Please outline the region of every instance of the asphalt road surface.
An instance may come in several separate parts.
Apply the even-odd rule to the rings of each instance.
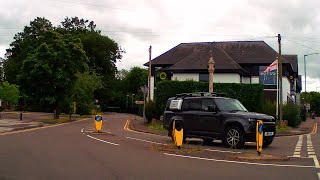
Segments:
[[[297,136],[276,138],[273,144],[262,152],[264,153],[285,156],[294,156],[289,161],[279,162],[259,162],[251,163],[226,160],[226,155],[235,153],[240,154],[250,152],[255,152],[255,146],[248,143],[245,149],[237,150],[223,148],[219,142],[201,146],[196,140],[191,139],[186,146],[194,149],[198,152],[190,153],[180,153],[176,150],[169,151],[159,148],[166,144],[173,144],[168,137],[140,133],[127,130],[129,116],[124,114],[111,114],[103,116],[103,133],[99,134],[94,133],[93,119],[52,127],[35,129],[31,131],[0,135],[0,180],[14,180],[19,179],[23,180],[48,179],[137,179],[244,179],[291,179],[319,180],[320,169],[318,159],[320,152],[319,146],[320,140],[319,133]]]

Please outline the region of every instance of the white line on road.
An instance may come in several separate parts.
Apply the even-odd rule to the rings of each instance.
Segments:
[[[176,154],[164,153],[164,155],[177,157],[193,159],[203,160],[210,161],[220,162],[231,163],[244,164],[251,165],[268,166],[283,167],[287,167],[304,168],[317,168],[314,166],[299,165],[295,165],[277,164],[272,164],[254,163],[246,162],[236,161],[224,160],[212,159],[199,157],[191,156],[180,155]]]
[[[315,167],[320,168],[319,162],[316,156],[317,155],[309,155],[309,157],[313,158],[315,166]]]
[[[166,145],[167,144],[155,142],[147,140],[140,139],[131,137],[126,137],[126,138],[139,141],[151,143],[156,144]]]
[[[293,154],[294,157],[300,157],[301,155],[300,156],[301,152],[301,148],[303,140],[303,135],[301,135],[300,134],[299,139],[296,145],[295,150]]]
[[[119,144],[114,143],[103,140],[93,137],[89,135],[86,136],[96,140],[106,143],[113,145],[118,146]]]
[[[82,134],[84,132],[84,128],[82,128],[81,131]]]
[[[208,149],[204,149],[207,151],[217,152],[226,153],[230,153],[239,154],[243,152],[232,151],[228,151],[218,150]]]

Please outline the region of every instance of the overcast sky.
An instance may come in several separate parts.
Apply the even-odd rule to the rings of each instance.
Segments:
[[[36,17],[45,17],[56,26],[66,17],[78,16],[78,17],[95,21],[98,29],[102,30],[102,34],[114,39],[126,52],[121,61],[117,63],[118,69],[128,69],[134,66],[139,66],[148,61],[148,49],[151,44],[153,48],[152,59],[182,42],[204,42],[234,40],[263,40],[277,51],[277,40],[275,36],[279,33],[283,36],[282,51],[286,54],[297,54],[299,59],[299,74],[304,75],[303,66],[303,54],[320,52],[320,0],[215,0],[131,0],[12,0],[1,2],[0,11],[0,57],[4,56],[5,50],[13,40],[14,34],[23,30],[24,26],[28,25]],[[307,56],[307,91],[320,91],[320,55]]]

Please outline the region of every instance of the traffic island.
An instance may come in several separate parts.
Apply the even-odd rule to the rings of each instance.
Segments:
[[[275,155],[267,154],[263,154],[259,155],[256,153],[242,153],[240,154],[233,154],[227,155],[226,154],[225,159],[230,160],[236,161],[253,162],[276,162],[287,161],[291,158],[288,157]]]
[[[186,145],[181,146],[179,150],[176,145],[172,144],[166,145],[168,144],[153,144],[151,148],[152,148],[152,150],[166,153],[181,154],[190,154],[199,153],[203,151],[203,149],[198,147],[184,146]]]

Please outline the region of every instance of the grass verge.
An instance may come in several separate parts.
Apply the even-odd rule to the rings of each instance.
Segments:
[[[167,130],[165,129],[164,128],[162,122],[158,121],[154,119],[152,121],[148,126],[149,129],[154,130],[161,131],[165,132]]]
[[[76,119],[72,118],[70,119],[65,117],[61,117],[58,119],[44,119],[39,121],[47,124],[58,124],[70,122],[76,121]]]
[[[285,133],[290,131],[291,127],[287,126],[288,127],[280,128],[278,125],[276,128],[276,132],[279,133]]]

